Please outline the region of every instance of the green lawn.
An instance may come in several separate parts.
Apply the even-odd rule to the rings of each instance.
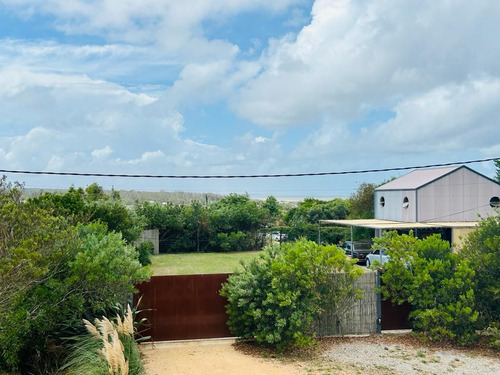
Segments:
[[[163,254],[152,256],[152,268],[154,276],[167,275],[207,274],[222,273],[230,273],[242,268],[240,264],[240,260],[247,261],[257,256],[261,251],[252,251],[250,252],[209,253]]]

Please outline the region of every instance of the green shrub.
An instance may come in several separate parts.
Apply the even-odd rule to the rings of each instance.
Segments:
[[[142,243],[137,247],[137,251],[139,255],[138,259],[140,263],[142,266],[146,266],[151,264],[151,256],[153,255],[154,251],[154,245],[151,241],[147,241]]]
[[[422,240],[415,238],[412,233],[408,235],[399,235],[395,232],[386,232],[381,239],[376,240],[379,246],[387,248],[387,252],[392,260],[384,265],[385,271],[382,275],[384,296],[399,304],[406,302],[410,303],[413,309],[410,315],[413,329],[426,335],[429,339],[439,341],[453,341],[465,346],[476,341],[477,337],[475,330],[478,313],[475,309],[474,300],[474,285],[473,278],[475,274],[468,261],[463,260],[456,254],[452,252],[448,242],[442,240],[439,235],[430,236]]]
[[[483,336],[486,337],[486,342],[489,347],[498,351],[500,351],[500,324],[498,323],[491,323],[482,333]]]
[[[483,218],[478,228],[470,233],[466,239],[463,247],[460,251],[460,256],[469,261],[475,271],[474,280],[475,281],[474,294],[477,308],[480,313],[480,328],[482,329],[490,325],[491,323],[500,324],[500,215]]]
[[[266,247],[261,255],[244,265],[244,271],[231,275],[221,291],[221,295],[228,299],[227,311],[229,315],[228,325],[232,333],[242,338],[251,338],[260,343],[267,343],[283,351],[287,346],[301,346],[310,344],[315,336],[315,323],[326,307],[333,309],[348,297],[357,294],[352,285],[362,271],[347,260],[343,252],[335,246],[320,246],[313,242],[302,240],[293,243],[286,243],[281,246]],[[334,273],[345,272],[346,278],[333,278]]]

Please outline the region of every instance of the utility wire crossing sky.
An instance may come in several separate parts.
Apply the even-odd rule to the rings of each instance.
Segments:
[[[59,188],[96,182],[107,188],[146,190],[177,190],[258,195],[335,197],[349,195],[363,182],[379,183],[394,176],[395,170],[378,173],[317,175],[299,179],[287,176],[317,171],[356,171],[379,170],[383,166],[444,164],[454,160],[484,160],[500,156],[500,143],[497,136],[500,125],[500,53],[495,36],[500,34],[500,1],[428,0],[413,1],[385,0],[197,0],[189,1],[167,0],[120,1],[114,0],[0,0],[0,165],[11,178],[15,171],[51,171],[55,174],[22,174],[26,187]],[[172,179],[103,177],[111,171],[117,175],[179,176]],[[495,173],[494,164],[478,162],[476,170],[492,178]],[[277,176],[284,178],[185,178],[181,176]],[[82,175],[64,175],[64,171],[76,171]]]

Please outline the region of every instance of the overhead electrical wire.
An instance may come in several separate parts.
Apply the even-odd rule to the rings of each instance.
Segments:
[[[74,176],[91,177],[145,178],[164,179],[235,179],[258,178],[272,178],[295,177],[327,176],[338,175],[375,173],[408,170],[413,169],[421,169],[478,163],[496,160],[500,158],[492,158],[464,161],[445,163],[413,166],[386,168],[360,170],[331,172],[294,173],[284,174],[261,174],[239,175],[163,175],[141,174],[122,174],[100,173],[61,172],[47,171],[12,170],[4,169],[0,169],[1,173],[40,175]]]

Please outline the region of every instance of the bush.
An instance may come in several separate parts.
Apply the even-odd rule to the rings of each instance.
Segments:
[[[11,369],[30,368],[30,372],[37,371],[38,362],[48,364],[55,356],[48,351],[54,346],[64,351],[61,345],[61,338],[77,334],[80,319],[85,316],[94,316],[113,307],[117,304],[124,304],[135,290],[133,283],[147,280],[150,272],[139,264],[135,248],[126,245],[119,233],[107,233],[106,226],[97,223],[78,227],[78,236],[62,252],[59,263],[44,271],[42,279],[18,295],[16,299],[6,307],[6,311],[0,315],[0,368]]]
[[[469,261],[475,271],[474,280],[475,281],[474,294],[477,307],[480,313],[480,328],[482,329],[493,323],[500,324],[500,215],[498,216],[492,216],[481,220],[479,228],[470,233],[466,239],[463,247],[460,251],[460,256]]]
[[[138,257],[139,255],[138,260],[142,266],[146,266],[151,264],[151,256],[153,255],[154,251],[154,245],[151,241],[147,241],[142,243],[137,247]]]
[[[320,246],[313,242],[301,240],[294,243],[285,243],[280,246],[266,247],[261,255],[244,265],[244,271],[231,275],[221,291],[221,295],[228,299],[227,311],[229,315],[228,325],[232,333],[242,338],[251,338],[260,343],[267,343],[282,351],[289,346],[301,346],[310,344],[315,336],[315,323],[326,308],[333,309],[338,306],[347,298],[357,294],[352,285],[362,271],[345,258],[344,252],[334,246]],[[332,274],[345,271],[346,278],[334,278]]]
[[[448,242],[442,240],[439,235],[430,236],[422,240],[415,238],[412,233],[408,235],[399,235],[395,232],[386,232],[381,239],[375,240],[379,246],[387,248],[387,252],[391,260],[385,264],[385,271],[382,275],[384,296],[399,304],[406,302],[410,303],[413,309],[410,315],[412,322],[413,329],[426,335],[429,339],[439,341],[453,341],[463,345],[471,344],[476,340],[475,325],[478,315],[474,303],[474,272],[467,261],[462,260],[458,255],[452,252]]]

